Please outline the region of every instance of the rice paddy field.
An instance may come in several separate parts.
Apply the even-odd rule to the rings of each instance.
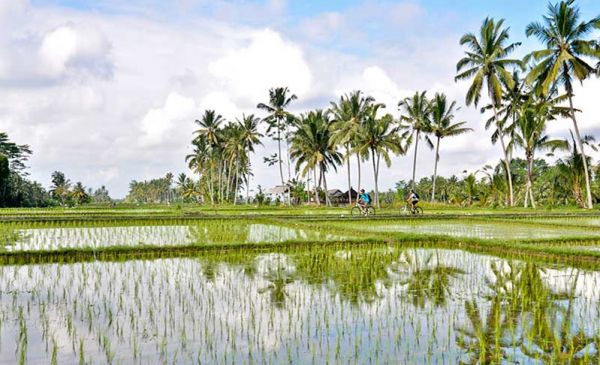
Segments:
[[[435,211],[420,217],[401,216],[390,210],[369,218],[350,218],[345,209],[244,211],[214,214],[208,210],[186,211],[155,208],[146,210],[30,211],[22,210],[0,211],[0,364],[460,364],[600,364],[600,216],[593,212]]]

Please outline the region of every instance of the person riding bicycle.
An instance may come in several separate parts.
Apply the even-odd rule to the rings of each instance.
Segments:
[[[417,207],[418,202],[419,204],[420,199],[419,195],[412,189],[411,189],[407,199],[406,201],[411,204],[411,210],[414,212]]]
[[[361,189],[360,192],[359,198],[357,202],[357,203],[363,210],[371,203],[371,199],[369,195],[369,194],[366,193],[364,189]]]

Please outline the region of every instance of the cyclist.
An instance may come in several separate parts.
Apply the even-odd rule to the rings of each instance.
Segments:
[[[360,192],[359,198],[357,202],[357,204],[362,208],[360,209],[364,211],[371,202],[371,198],[370,198],[369,194],[366,193],[364,189],[361,189]]]
[[[411,189],[407,199],[406,201],[411,204],[411,211],[413,212],[415,211],[420,200],[420,198],[418,194],[412,189]]]

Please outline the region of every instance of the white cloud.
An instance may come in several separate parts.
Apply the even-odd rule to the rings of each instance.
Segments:
[[[231,50],[224,56],[210,63],[208,68],[212,75],[218,79],[221,86],[232,92],[235,96],[254,103],[264,98],[269,88],[281,86],[288,86],[297,96],[305,96],[309,92],[312,77],[311,72],[304,59],[302,50],[294,44],[283,39],[280,34],[272,30],[266,29],[265,30],[253,32],[246,41],[249,45]]]
[[[166,99],[163,107],[149,110],[141,122],[141,130],[143,134],[140,140],[140,142],[143,147],[155,146],[161,143],[168,133],[174,128],[177,123],[183,123],[187,122],[192,118],[196,108],[194,100],[175,93],[170,93]]]
[[[116,0],[112,15],[58,7],[29,5],[26,0],[0,1],[0,130],[5,131],[17,142],[30,144],[34,151],[30,164],[32,177],[47,185],[51,171],[62,170],[72,180],[96,187],[105,184],[115,197],[125,196],[130,179],[145,179],[186,170],[184,156],[191,151],[194,123],[205,109],[213,109],[230,120],[249,112],[262,116],[255,104],[265,101],[270,87],[287,86],[300,97],[290,108],[295,112],[327,107],[342,94],[359,88],[387,105],[386,111],[397,115],[397,101],[419,90],[442,91],[462,105],[467,84],[453,81],[455,62],[462,52],[453,30],[413,28],[409,25],[429,15],[415,2],[372,2],[292,23],[286,17],[286,3],[277,1],[259,6],[253,3],[237,8],[231,4],[211,4],[218,17],[194,14],[195,4],[210,4],[204,0],[183,0],[191,10],[175,22],[153,20],[143,11],[119,13]],[[500,146],[492,146],[477,108],[461,108],[456,120],[466,120],[477,132],[443,141],[440,174],[457,174],[500,159]],[[576,93],[575,105],[585,111],[579,115],[583,133],[598,133],[600,80],[589,80]],[[252,185],[270,186],[279,179],[277,168],[265,166],[261,158],[276,151],[275,143],[266,139],[252,159],[254,176]],[[408,156],[395,158],[391,169],[381,168],[381,190],[392,187],[396,180],[410,178],[413,151]],[[419,152],[418,176],[430,175],[433,168],[433,153],[424,147]],[[345,168],[328,176],[329,187],[345,187]],[[363,183],[372,188],[370,163],[363,165]],[[238,25],[244,11],[250,13],[254,27]],[[568,133],[569,121],[555,123],[556,135]],[[372,27],[364,21],[372,16],[377,23]],[[130,6],[139,6],[141,2],[131,2]]]
[[[80,28],[69,25],[65,25],[57,28],[45,34],[43,38],[38,52],[40,57],[41,69],[42,74],[46,75],[52,78],[58,78],[64,76],[69,69],[82,69],[91,72],[100,77],[110,77],[112,73],[112,64],[109,59],[110,45],[103,35],[97,31],[88,29]]]

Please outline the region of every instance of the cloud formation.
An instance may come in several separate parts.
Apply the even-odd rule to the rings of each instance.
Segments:
[[[142,1],[123,2],[104,0],[97,3],[98,11],[31,4],[24,0],[0,1],[0,130],[7,131],[16,142],[30,144],[35,152],[30,162],[32,177],[47,185],[53,170],[63,170],[70,179],[95,187],[106,185],[115,197],[124,197],[131,179],[144,180],[168,173],[188,172],[184,158],[189,151],[195,121],[205,109],[214,109],[230,120],[241,117],[241,113],[263,115],[256,107],[256,103],[267,101],[269,87],[287,86],[300,97],[290,108],[298,114],[313,108],[326,108],[342,94],[359,88],[387,105],[386,111],[398,116],[397,102],[417,90],[442,91],[462,105],[466,84],[453,82],[454,65],[461,52],[454,17],[451,23],[432,15],[416,1],[386,2],[365,1],[343,8],[295,18],[289,14],[290,3],[280,0],[261,3],[208,2],[203,0],[177,0],[176,11],[159,1],[150,2],[154,7],[144,7]],[[445,141],[442,146],[441,175],[457,174],[500,160],[500,148],[489,143],[489,132],[482,128],[483,118],[476,108],[462,107],[456,120],[466,120],[476,132]],[[600,106],[596,101],[600,85],[599,80],[590,80],[577,93],[576,104],[585,111],[579,117],[585,134],[597,129]],[[273,141],[267,140],[253,157],[254,185],[271,186],[278,178],[278,171],[263,164],[262,157],[273,153],[276,147]],[[395,181],[409,178],[411,158],[398,156],[380,180],[382,190],[392,187]],[[418,176],[430,176],[434,153],[423,148],[419,156]],[[328,178],[330,187],[345,187],[345,177],[343,171]],[[569,122],[557,122],[550,130],[558,135],[568,135]],[[363,172],[367,186],[371,186],[370,173]],[[197,12],[198,6],[206,6],[207,12]],[[161,13],[177,16],[162,18]]]

